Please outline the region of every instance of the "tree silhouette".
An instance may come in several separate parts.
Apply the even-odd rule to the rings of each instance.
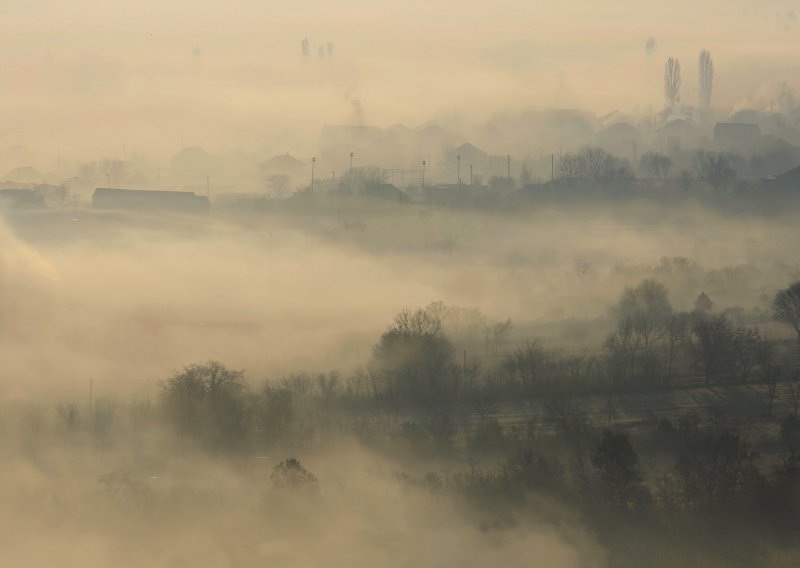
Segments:
[[[645,491],[643,484],[643,477],[638,456],[627,435],[621,432],[617,433],[607,430],[603,434],[602,438],[591,457],[591,461],[600,487],[600,495],[611,506],[621,508],[631,508],[639,503]]]
[[[713,83],[714,67],[710,52],[704,48],[700,53],[698,62],[699,82],[699,101],[701,110],[709,107]]]
[[[680,100],[681,73],[680,68],[680,64],[677,59],[670,57],[665,65],[664,82],[665,96],[670,106],[674,106],[674,104]]]
[[[791,325],[797,334],[798,342],[800,344],[800,281],[797,281],[788,288],[777,293],[772,303],[773,316],[777,321]]]
[[[274,488],[280,490],[309,491],[315,491],[319,485],[316,476],[310,472],[295,458],[290,458],[281,462],[273,468],[270,479]]]

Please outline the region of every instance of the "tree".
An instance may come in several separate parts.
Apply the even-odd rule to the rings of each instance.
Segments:
[[[348,171],[341,179],[339,186],[339,191],[345,193],[351,192],[355,194],[360,194],[367,190],[374,189],[381,186],[386,183],[387,177],[387,171],[377,167],[361,167],[359,168],[353,168],[352,173]]]
[[[276,465],[273,469],[270,478],[273,488],[280,490],[299,491],[313,492],[317,490],[318,486],[318,482],[316,476],[310,472],[295,458],[289,458]]]
[[[700,53],[698,62],[699,82],[699,104],[701,109],[705,110],[709,107],[713,83],[714,67],[712,59],[709,50],[703,49]]]
[[[642,171],[651,178],[664,179],[668,176],[673,163],[669,157],[657,152],[647,152],[640,157],[639,165]]]
[[[668,325],[672,315],[672,308],[668,300],[666,287],[654,280],[644,280],[635,288],[626,288],[616,308],[618,316],[617,331],[606,339],[606,348],[611,354],[611,361],[615,373],[620,374],[622,379],[634,374],[652,381],[658,377],[659,373],[661,347],[668,332]]]
[[[680,68],[680,64],[678,60],[670,57],[665,65],[664,82],[664,87],[666,99],[670,106],[674,106],[680,99],[681,73]]]
[[[738,176],[734,166],[734,160],[732,156],[725,153],[699,151],[692,162],[698,179],[709,184],[715,189],[719,190],[730,186],[735,182]]]
[[[671,315],[667,324],[667,331],[666,335],[667,345],[667,375],[670,379],[672,375],[674,361],[678,348],[686,341],[689,324],[689,314],[682,312]]]
[[[655,55],[657,50],[657,46],[655,38],[651,37],[646,40],[645,47],[645,51],[648,57]]]
[[[703,372],[705,385],[709,384],[711,380],[725,374],[731,370],[731,366],[735,339],[735,333],[729,321],[724,316],[697,316],[692,326],[691,344],[694,352],[696,366]]]
[[[242,371],[230,370],[216,360],[203,364],[193,364],[176,373],[163,385],[162,400],[169,419],[179,433],[216,445],[227,445],[241,440],[244,412],[244,394],[245,388]]]
[[[267,186],[272,193],[276,195],[281,195],[285,194],[289,186],[290,179],[289,176],[280,174],[274,174],[267,177]]]
[[[700,431],[688,436],[676,460],[675,470],[681,483],[685,503],[689,508],[729,507],[748,489],[755,485],[759,477],[757,466],[758,454],[750,450],[740,436],[734,432],[723,432],[718,434]]]
[[[765,342],[762,337],[759,328],[740,329],[736,330],[734,337],[733,347],[737,365],[739,369],[742,382],[746,384],[749,377],[752,371],[759,363],[760,351],[765,348]]]
[[[709,296],[705,292],[701,292],[695,300],[694,311],[700,314],[706,314],[711,311],[713,307],[713,303]]]
[[[646,279],[634,288],[626,288],[619,301],[616,308],[620,320],[635,316],[639,314],[643,314],[660,321],[667,321],[673,312],[668,297],[668,291],[664,285],[654,280]]]
[[[577,154],[569,152],[560,157],[559,161],[558,174],[558,178],[571,180],[583,177],[586,169],[585,163],[583,157]]]
[[[775,365],[769,365],[766,369],[764,376],[764,378],[767,388],[768,410],[767,412],[768,416],[772,416],[774,401],[777,395],[777,389],[781,375],[781,368]]]
[[[376,394],[391,401],[424,404],[445,400],[459,392],[461,374],[453,360],[454,347],[442,332],[442,321],[425,310],[403,310],[395,318],[391,326],[381,337],[373,352],[372,376]]]
[[[606,429],[603,433],[602,438],[592,455],[591,460],[602,496],[605,502],[615,508],[632,508],[639,504],[644,493],[643,478],[638,455],[632,445],[628,436],[622,432],[616,433]]]
[[[791,325],[794,329],[797,335],[798,344],[800,344],[800,281],[796,281],[786,289],[778,291],[772,302],[772,306],[773,316],[777,321]]]

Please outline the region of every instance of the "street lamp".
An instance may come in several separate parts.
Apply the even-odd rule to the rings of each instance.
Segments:
[[[349,177],[349,189],[351,193],[352,191],[352,173],[353,161],[354,153],[350,151],[349,158],[350,156]]]
[[[314,177],[315,167],[316,157],[312,157],[312,161],[311,182],[311,191],[313,194],[314,190]]]
[[[426,164],[426,160],[423,160],[422,163],[422,186],[424,189],[425,181],[425,176]]]

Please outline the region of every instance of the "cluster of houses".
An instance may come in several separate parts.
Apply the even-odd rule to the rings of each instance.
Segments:
[[[118,160],[84,164],[79,176],[86,189],[95,188],[91,206],[97,209],[150,209],[194,213],[209,211],[211,186],[218,206],[241,206],[265,195],[284,195],[299,187],[312,192],[340,191],[347,188],[346,176],[365,164],[382,164],[383,179],[359,186],[357,193],[360,197],[384,200],[446,203],[514,189],[511,170],[522,186],[535,178],[548,180],[558,172],[557,162],[562,150],[591,144],[636,165],[645,152],[659,152],[679,164],[686,161],[698,150],[733,153],[746,160],[753,179],[773,180],[776,185],[800,188],[800,109],[798,115],[741,110],[717,122],[672,108],[646,123],[616,112],[597,119],[581,111],[555,110],[496,117],[472,135],[497,147],[525,148],[528,155],[544,155],[530,165],[535,174],[530,179],[527,163],[522,174],[521,160],[505,155],[492,154],[461,140],[437,125],[427,125],[413,130],[400,124],[384,129],[365,126],[325,125],[318,142],[319,152],[313,159],[303,161],[286,152],[256,164],[226,162],[197,147],[184,148],[172,158],[169,184],[181,191],[154,190],[162,185],[138,173],[133,163]],[[29,167],[16,168],[6,175],[14,182],[0,182],[0,208],[40,208],[63,204],[65,187],[48,185],[40,173]],[[249,186],[231,176],[226,186],[223,172],[252,171]],[[242,184],[252,192],[241,194]]]

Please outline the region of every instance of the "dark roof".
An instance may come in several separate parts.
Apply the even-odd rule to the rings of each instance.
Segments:
[[[606,141],[631,140],[638,140],[643,136],[639,129],[625,122],[619,122],[608,127],[598,132],[597,136],[599,140]]]
[[[475,146],[467,142],[455,148],[448,153],[448,155],[453,156],[459,155],[466,159],[478,160],[487,158],[488,154]]]
[[[40,193],[38,193],[31,189],[0,189],[0,206],[11,208],[39,208],[44,207],[44,196]]]
[[[760,127],[756,124],[748,123],[726,122],[718,122],[714,127],[714,139],[732,137],[745,138],[754,140],[759,138],[761,134]]]
[[[129,208],[140,209],[159,209],[176,211],[191,212],[208,211],[209,203],[207,196],[199,196],[192,192],[153,190],[138,190],[115,188],[97,188],[92,197],[92,208],[103,209]]]
[[[784,187],[792,186],[796,187],[800,187],[800,167],[796,167],[776,177],[773,181],[773,183],[779,186]]]

